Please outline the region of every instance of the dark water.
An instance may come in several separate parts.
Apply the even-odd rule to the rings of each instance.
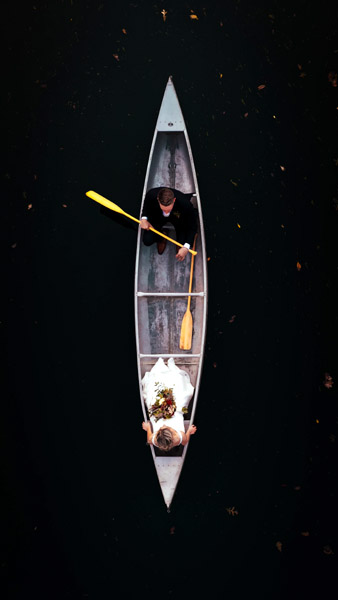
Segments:
[[[65,0],[6,6],[5,116],[7,137],[3,139],[3,214],[7,309],[2,312],[1,325],[4,334],[2,426],[2,585],[5,598],[103,598],[208,593],[209,597],[245,598],[254,594],[264,598],[306,597],[313,590],[319,598],[331,594],[337,563],[337,389],[323,386],[325,372],[337,381],[337,84],[337,11],[319,2],[219,2],[196,3],[104,2]],[[133,281],[136,240],[135,225],[108,217],[84,195],[90,188],[113,200],[131,214],[138,215],[151,141],[168,75],[172,74],[193,149],[205,220],[209,273],[209,315],[205,361],[196,419],[198,434],[192,439],[170,515],[166,511],[141,424],[134,335]]]

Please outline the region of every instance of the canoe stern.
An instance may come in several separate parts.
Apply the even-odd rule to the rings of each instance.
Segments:
[[[155,457],[155,466],[163,496],[166,505],[169,508],[173,498],[183,465],[183,461],[182,457]]]

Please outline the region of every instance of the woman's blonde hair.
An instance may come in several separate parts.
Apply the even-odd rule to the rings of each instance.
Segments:
[[[156,436],[156,443],[157,445],[161,450],[168,451],[173,447],[173,438],[171,430],[167,427],[162,427],[164,428],[159,429]]]

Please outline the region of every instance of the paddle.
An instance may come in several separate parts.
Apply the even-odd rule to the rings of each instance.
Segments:
[[[89,191],[85,193],[89,197],[100,204],[116,212],[121,214],[130,219],[138,223],[141,221],[128,214],[124,211],[117,205],[99,194],[93,191]],[[178,246],[183,247],[183,245],[160,232],[151,227],[149,229],[158,235],[164,238]],[[192,255],[196,255],[197,253],[196,251],[189,249],[189,251]]]
[[[188,299],[187,309],[182,320],[180,342],[180,349],[186,350],[190,350],[192,341],[192,327],[193,329],[192,315],[190,310],[191,296],[189,296]],[[191,259],[190,277],[189,286],[189,293],[191,293],[192,286],[193,272],[194,258],[194,254]],[[195,249],[196,237],[195,235],[193,247],[193,251]]]

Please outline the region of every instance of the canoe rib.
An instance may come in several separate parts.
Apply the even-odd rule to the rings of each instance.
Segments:
[[[169,296],[173,297],[182,296],[190,297],[205,296],[205,292],[196,292],[198,293],[190,292],[192,293],[186,292],[155,292],[157,293],[149,292],[137,292],[136,295],[140,297],[142,296],[146,296],[151,297],[149,296],[158,297],[165,296],[169,297]]]
[[[187,194],[193,194],[193,204],[197,210],[198,230],[192,292],[188,293],[190,270],[190,255],[181,263],[175,259],[176,249],[173,244],[168,244],[163,255],[159,256],[156,249],[156,244],[148,248],[142,243],[141,230],[138,231],[135,274],[135,323],[137,359],[141,404],[144,420],[148,419],[143,399],[141,382],[145,373],[151,369],[159,357],[166,359],[173,356],[177,365],[187,371],[195,390],[185,422],[186,430],[194,418],[199,390],[204,353],[207,311],[207,279],[205,239],[201,206],[197,181],[192,154],[183,116],[172,80],[169,78],[164,94],[153,137],[146,173],[141,206],[141,213],[146,192],[153,187],[174,187]],[[169,509],[178,483],[189,444],[174,449],[169,453],[163,453],[154,447],[150,446],[157,474],[165,503]],[[191,308],[194,325],[192,347],[188,352],[179,348],[181,322],[186,309],[187,301],[191,297]],[[174,228],[170,233],[170,237],[175,236]]]

